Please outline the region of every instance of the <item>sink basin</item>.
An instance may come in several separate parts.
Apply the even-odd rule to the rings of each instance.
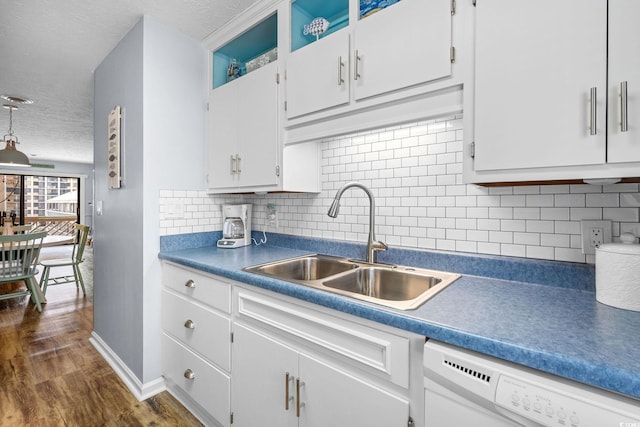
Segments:
[[[324,286],[344,291],[392,301],[404,301],[413,299],[442,282],[442,279],[427,275],[383,268],[370,267],[354,271],[348,275],[344,275],[323,282]]]
[[[303,281],[311,281],[326,278],[340,273],[358,268],[358,265],[345,259],[341,258],[322,255],[307,256],[279,261],[252,267],[246,270],[257,273],[280,278],[284,280]]]
[[[438,271],[382,264],[372,264],[361,261],[355,261],[344,258],[325,255],[309,255],[245,268],[246,271],[276,278],[335,293],[401,310],[415,309],[460,277],[456,274]]]

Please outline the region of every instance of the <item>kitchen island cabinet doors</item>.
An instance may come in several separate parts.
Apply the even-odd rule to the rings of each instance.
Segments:
[[[477,3],[476,14],[475,115],[475,171],[483,171],[605,163],[606,141],[605,115],[606,83],[606,0],[591,1],[587,4],[580,0],[557,1],[545,0],[532,2],[505,0],[482,0]],[[591,115],[591,107],[595,107],[595,112]]]
[[[234,372],[232,386],[234,425],[242,427],[251,427],[261,425],[299,427],[352,426],[385,427],[405,427],[409,418],[409,402],[349,374],[316,358],[296,350],[263,333],[236,323],[234,331],[234,347],[233,358]]]
[[[266,187],[278,185],[277,169],[279,156],[278,129],[278,73],[276,61],[215,89],[210,92],[209,105],[208,180],[208,190],[236,191],[240,188],[251,187]]]

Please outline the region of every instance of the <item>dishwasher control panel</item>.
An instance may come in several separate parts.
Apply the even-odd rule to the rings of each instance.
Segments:
[[[545,380],[543,385],[532,379],[519,378],[501,373],[496,387],[495,404],[511,412],[534,421],[545,426],[564,426],[568,427],[593,426],[627,426],[640,427],[640,419],[635,418],[638,414],[638,407],[628,406],[621,402],[583,388],[569,386],[560,382]]]

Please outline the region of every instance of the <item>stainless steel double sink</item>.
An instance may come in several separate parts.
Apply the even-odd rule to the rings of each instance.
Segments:
[[[326,255],[315,254],[277,261],[244,268],[245,271],[296,283],[401,310],[414,310],[461,276],[457,274],[417,268],[356,261],[345,258]]]

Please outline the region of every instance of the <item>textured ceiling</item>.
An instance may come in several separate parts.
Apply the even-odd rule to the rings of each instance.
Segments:
[[[256,0],[6,0],[0,0],[0,94],[17,95],[33,99],[35,104],[22,106],[13,112],[13,129],[20,142],[18,148],[31,158],[32,163],[51,161],[66,161],[93,164],[93,71],[143,15],[147,15],[200,41],[233,17],[252,5]],[[0,109],[0,130],[4,135],[9,129],[8,110]]]

